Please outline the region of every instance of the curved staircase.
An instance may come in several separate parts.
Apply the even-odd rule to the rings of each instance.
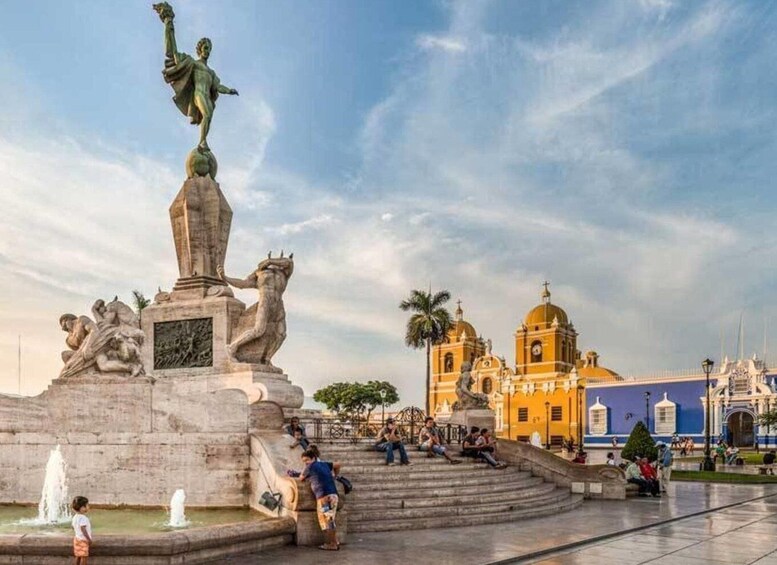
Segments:
[[[347,496],[348,532],[364,532],[489,524],[554,514],[575,508],[582,503],[583,498],[518,468],[513,466],[500,470],[493,469],[484,463],[477,463],[465,457],[460,465],[452,465],[440,457],[428,458],[412,446],[407,447],[412,466],[399,466],[399,452],[395,451],[396,466],[385,466],[385,454],[374,451],[370,443],[350,444],[319,444],[323,459],[341,462],[341,474],[351,480],[355,489]]]

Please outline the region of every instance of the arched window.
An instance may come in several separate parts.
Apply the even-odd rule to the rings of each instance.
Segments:
[[[539,341],[534,341],[531,346],[531,363],[537,363],[542,361],[542,343]]]
[[[562,340],[561,347],[561,362],[566,362],[568,361],[567,356],[567,344],[565,340]]]
[[[446,353],[444,357],[444,372],[447,373],[453,372],[453,354],[451,353]]]
[[[470,355],[470,362],[473,366],[476,358],[476,356],[474,352],[473,351]]]
[[[589,408],[589,433],[594,436],[599,435],[599,436],[607,434],[608,429],[607,414],[608,408],[600,402],[600,398],[596,397],[596,403]]]
[[[491,378],[487,377],[483,379],[482,386],[482,392],[487,395],[492,393],[493,387],[493,383]]]

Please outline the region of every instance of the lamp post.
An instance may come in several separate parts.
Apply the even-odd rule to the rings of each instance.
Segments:
[[[714,362],[708,358],[701,363],[706,379],[706,399],[705,422],[705,434],[704,455],[704,459],[702,463],[702,471],[715,471],[715,464],[711,457],[710,440],[711,429],[710,418],[710,374],[713,368]]]
[[[381,398],[382,410],[382,426],[385,426],[385,399],[387,395],[386,389],[382,389],[378,392]]]
[[[583,410],[584,388],[582,385],[578,385],[577,389],[578,395],[577,417],[578,431],[578,445],[580,450],[583,450],[583,426],[582,421],[584,413]]]
[[[546,450],[550,450],[551,446],[550,442],[549,429],[549,422],[550,424],[549,416],[550,402],[546,400],[545,404],[546,410]]]
[[[649,422],[650,424],[649,406],[651,393],[648,391],[644,392],[646,407],[646,414],[645,423],[648,431],[650,434],[650,427]]]

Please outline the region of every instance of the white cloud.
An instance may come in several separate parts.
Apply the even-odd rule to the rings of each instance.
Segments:
[[[299,234],[304,231],[321,229],[336,222],[336,219],[329,215],[325,214],[294,223],[286,223],[276,227],[270,227],[266,228],[267,231],[277,233],[281,235]]]
[[[447,36],[437,36],[429,34],[423,34],[417,38],[416,43],[420,48],[428,50],[442,50],[451,53],[460,53],[467,50],[467,46],[465,42],[458,38]]]
[[[381,220],[385,222],[389,222],[393,219],[394,215],[391,213],[386,212],[381,215]]]

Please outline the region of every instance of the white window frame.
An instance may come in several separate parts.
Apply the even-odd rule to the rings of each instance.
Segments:
[[[608,408],[599,402],[599,398],[598,396],[595,404],[589,408],[589,434],[592,436],[605,436],[608,432]],[[597,422],[600,418],[602,422]]]
[[[664,393],[664,399],[654,405],[654,433],[662,435],[671,435],[676,432],[677,420],[677,411],[676,404],[668,399],[667,393]]]

